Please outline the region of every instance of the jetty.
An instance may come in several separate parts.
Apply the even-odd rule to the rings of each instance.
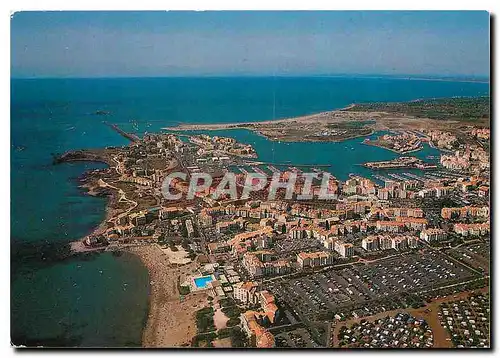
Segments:
[[[135,134],[126,132],[120,128],[115,124],[107,123],[109,122],[104,121],[103,123],[111,128],[124,137],[128,139],[133,142],[136,142],[141,140],[140,137]]]

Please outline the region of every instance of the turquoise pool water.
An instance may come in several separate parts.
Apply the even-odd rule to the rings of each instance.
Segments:
[[[202,276],[204,277],[195,278],[194,281],[197,288],[205,288],[209,282],[213,281],[212,277],[210,276]]]

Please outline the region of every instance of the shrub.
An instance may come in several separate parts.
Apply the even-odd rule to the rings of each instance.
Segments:
[[[190,293],[190,290],[189,286],[180,286],[179,289],[179,293],[182,295],[186,295]]]
[[[219,302],[221,306],[221,307],[225,307],[234,306],[235,305],[235,301],[233,299],[229,298],[222,298],[224,299],[220,299]]]
[[[240,321],[239,317],[233,317],[229,319],[226,324],[228,327],[232,327],[237,325],[240,324]]]
[[[228,307],[223,307],[222,310],[227,317],[232,318],[239,317],[240,313],[241,315],[241,310],[236,306],[226,306]]]
[[[248,339],[246,335],[240,328],[236,327],[232,329],[231,336],[231,343],[232,347],[238,348],[242,348],[248,346]]]
[[[213,312],[214,312],[212,307],[206,307],[196,312],[196,321],[198,332],[202,333],[207,332],[214,330],[215,330],[215,327],[213,317]]]
[[[217,337],[216,333],[209,333],[207,334],[199,334],[193,337],[192,342],[192,346],[195,347],[210,347],[213,340],[217,338]]]

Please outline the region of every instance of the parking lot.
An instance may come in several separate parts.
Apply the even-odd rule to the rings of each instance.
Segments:
[[[304,328],[298,328],[291,331],[284,332],[280,333],[275,336],[276,342],[276,347],[283,348],[318,348],[320,347],[312,338],[308,331]]]
[[[462,246],[455,249],[449,250],[449,254],[455,258],[465,263],[465,264],[483,271],[487,274],[489,273],[490,259],[490,244],[486,242],[482,242],[467,246]]]
[[[319,242],[319,241],[313,238],[307,238],[299,240],[290,237],[284,236],[279,238],[274,246],[274,249],[278,255],[285,254],[289,254],[307,250],[314,249],[320,250],[324,250],[324,248]]]
[[[366,315],[395,308],[396,298],[400,296],[406,297],[412,294],[424,293],[433,289],[463,281],[475,277],[472,271],[452,261],[439,252],[431,251],[424,254],[418,253],[412,253],[361,265],[354,265],[341,269],[334,269],[316,273],[293,279],[284,279],[266,283],[266,288],[272,292],[282,301],[286,302],[295,312],[300,317],[314,320],[329,315],[340,314],[339,320],[346,313],[355,315]],[[407,299],[406,304],[411,305],[413,301]],[[385,301],[385,307],[376,302]],[[351,309],[356,311],[352,314]]]

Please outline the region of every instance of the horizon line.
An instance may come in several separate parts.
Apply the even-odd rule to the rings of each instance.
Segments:
[[[465,75],[461,74],[451,75],[427,74],[375,74],[340,73],[336,74],[247,74],[213,74],[173,75],[139,75],[95,76],[11,76],[10,80],[32,80],[55,79],[144,79],[148,78],[152,79],[169,78],[337,78],[371,78],[375,79],[380,78],[386,78],[406,80],[433,80],[438,81],[467,82],[490,83],[490,75]]]

